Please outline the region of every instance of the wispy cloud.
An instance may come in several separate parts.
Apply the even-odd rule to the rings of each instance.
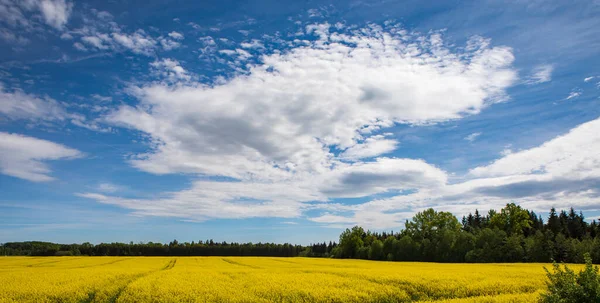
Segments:
[[[480,132],[477,132],[473,133],[465,137],[464,140],[466,140],[470,142],[472,142],[476,140],[482,133]]]
[[[544,65],[539,65],[535,67],[532,71],[532,74],[527,78],[526,83],[531,85],[534,84],[538,84],[547,82],[551,81],[552,77],[552,73],[554,69],[553,65],[547,64],[542,64]]]
[[[573,89],[569,94],[565,99],[565,100],[569,100],[577,98],[582,95],[582,91],[578,89]]]
[[[49,141],[21,135],[2,132],[0,132],[0,172],[7,175],[35,182],[42,182],[54,180],[50,175],[51,169],[43,162],[53,160],[62,160],[78,158],[84,156],[80,151]]]
[[[122,191],[126,189],[124,186],[118,185],[112,183],[108,183],[104,182],[106,183],[101,183],[97,186],[97,190],[101,192],[108,193],[114,193],[120,191]]]

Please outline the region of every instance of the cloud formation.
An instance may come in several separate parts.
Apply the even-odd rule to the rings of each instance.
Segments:
[[[473,133],[465,137],[464,140],[466,140],[470,142],[472,142],[476,140],[482,133],[480,132],[477,132]]]
[[[158,76],[166,81],[171,83],[180,81],[184,81],[183,82],[192,80],[192,76],[184,69],[178,61],[173,59],[166,58],[161,60],[157,60],[151,63],[150,64],[154,71]]]
[[[481,210],[500,208],[509,200],[536,211],[546,211],[551,207],[563,208],[572,206],[584,210],[600,210],[600,154],[596,152],[600,147],[600,118],[575,127],[567,133],[557,137],[537,147],[508,154],[488,165],[473,168],[465,177],[466,181],[455,183],[448,182],[432,187],[423,187],[417,192],[398,195],[390,198],[380,199],[357,205],[330,205],[328,216],[339,216],[338,220],[351,224],[358,224],[388,228],[400,225],[402,221],[410,217],[416,212],[429,207],[451,211],[457,215],[463,215],[477,207]],[[325,224],[327,217],[318,216],[310,220]],[[370,217],[377,218],[376,222],[370,221]]]
[[[8,133],[4,132],[0,132],[0,170],[3,174],[35,182],[44,182],[53,180],[54,178],[50,176],[51,170],[45,162],[53,160],[60,160],[73,159],[84,155],[77,150],[49,141],[21,135]]]
[[[399,194],[428,191],[447,186],[447,173],[422,160],[380,157],[397,149],[400,143],[387,137],[386,129],[397,124],[420,125],[453,120],[478,113],[488,105],[506,100],[505,89],[517,81],[516,71],[511,66],[514,59],[510,47],[490,47],[488,39],[473,39],[466,47],[456,51],[445,46],[440,34],[425,36],[410,34],[398,27],[384,28],[376,26],[356,30],[332,29],[327,23],[307,27],[308,34],[316,36],[317,40],[296,42],[287,51],[261,55],[257,63],[246,62],[247,69],[228,80],[207,84],[190,81],[180,63],[165,58],[152,64],[168,81],[131,87],[128,92],[139,100],[138,106],[124,105],[105,117],[107,123],[136,130],[148,137],[149,151],[130,158],[130,163],[138,169],[155,174],[185,173],[232,178],[236,181],[196,181],[191,189],[169,194],[165,199],[138,200],[88,193],[81,196],[131,209],[141,215],[164,215],[192,219],[262,217],[297,217],[307,210],[340,210],[329,199],[366,197],[381,193]],[[375,223],[377,213],[364,209],[363,220]],[[253,42],[245,47],[261,52],[260,42]],[[386,218],[400,218],[390,214]]]
[[[65,110],[58,102],[51,98],[47,97],[40,97],[25,93],[21,90],[17,89],[11,92],[6,90],[0,82],[0,113],[11,119],[47,120],[64,120],[68,116]]]
[[[554,66],[549,64],[542,64],[544,65],[539,65],[534,68],[531,75],[529,77],[526,81],[527,84],[538,84],[547,82],[551,81],[552,75],[553,69],[554,71]]]
[[[89,52],[103,51],[118,52],[130,51],[135,54],[147,56],[153,56],[161,49],[167,51],[179,48],[184,37],[181,33],[172,32],[157,36],[149,33],[142,29],[131,31],[124,26],[118,24],[113,20],[113,16],[109,13],[102,11],[92,10],[93,15],[84,17],[84,25],[80,28],[71,31],[62,35],[67,39],[79,38],[72,44],[78,51]]]
[[[470,52],[454,54],[443,46],[439,34],[428,37],[406,37],[403,31],[391,32],[375,27],[368,30],[329,33],[329,26],[321,26],[317,31],[318,40],[282,53],[264,55],[259,64],[251,65],[247,73],[220,84],[210,85],[199,83],[172,86],[154,83],[129,90],[140,102],[139,107],[123,106],[106,118],[108,122],[140,131],[151,136],[151,151],[132,159],[131,163],[139,169],[158,174],[185,172],[266,181],[285,179],[301,173],[316,174],[329,169],[337,163],[337,157],[330,149],[348,150],[346,158],[367,157],[390,151],[394,142],[377,137],[379,131],[398,123],[419,125],[450,120],[477,113],[488,105],[506,99],[504,89],[516,81],[516,72],[510,67],[513,57],[510,49],[502,47],[491,48],[483,44],[473,47]]]
[[[32,18],[26,14],[39,14],[46,24],[58,30],[63,30],[69,19],[74,5],[72,1],[58,0],[24,0],[20,1],[4,0],[0,0],[0,16],[3,22],[14,28],[23,28],[26,30],[32,30],[35,26],[35,18]]]

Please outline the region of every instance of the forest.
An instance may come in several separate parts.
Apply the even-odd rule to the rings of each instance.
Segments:
[[[581,212],[577,212],[573,209],[558,212],[553,207],[546,220],[535,213],[510,202],[499,211],[491,210],[484,214],[476,210],[460,220],[450,212],[428,209],[418,213],[410,220],[406,221],[404,229],[398,232],[372,232],[358,226],[342,231],[338,242],[317,243],[306,246],[289,244],[261,243],[238,243],[216,242],[212,240],[185,242],[172,241],[168,244],[148,242],[144,243],[59,244],[46,242],[11,242],[0,245],[0,255],[60,256],[65,255],[110,256],[233,256],[322,257],[398,261],[457,262],[483,263],[494,262],[552,262],[584,263],[584,254],[589,253],[595,263],[600,261],[600,228],[595,220],[588,223]]]

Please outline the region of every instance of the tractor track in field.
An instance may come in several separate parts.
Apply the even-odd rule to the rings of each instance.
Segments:
[[[303,265],[300,263],[287,260],[280,259],[274,258],[270,258],[269,260],[290,264],[299,265]]]
[[[45,262],[37,263],[33,264],[25,265],[25,267],[31,267],[29,268],[36,267],[45,267],[45,265],[50,264],[61,262],[69,261],[70,260],[81,259],[81,257],[77,257],[79,258],[72,258],[61,260],[57,260]]]
[[[222,258],[221,260],[230,264],[246,267],[256,269],[263,269],[260,267],[251,265],[238,262],[234,261],[230,259]]]
[[[130,259],[128,258],[126,259],[121,259],[104,263],[99,264],[95,264],[91,265],[83,266],[68,268],[71,269],[76,269],[87,268],[96,267],[100,266],[109,265],[121,262],[128,260]]]
[[[124,285],[118,289],[116,293],[107,300],[107,302],[112,303],[116,303],[119,298],[127,288],[131,284],[136,281],[143,278],[155,273],[168,270],[174,268],[177,262],[177,259],[171,259],[166,265],[159,269],[135,275],[126,281]],[[80,303],[90,303],[94,301],[96,295],[96,291],[89,293],[87,298]],[[115,263],[117,262],[112,262]]]

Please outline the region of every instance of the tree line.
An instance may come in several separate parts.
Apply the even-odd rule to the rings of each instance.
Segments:
[[[459,220],[451,213],[429,209],[418,213],[410,220],[406,221],[404,231],[389,234],[367,231],[358,226],[345,230],[340,236],[339,245],[329,253],[335,258],[352,258],[376,260],[446,262],[553,262],[583,263],[587,252],[595,262],[600,261],[600,230],[596,220],[588,223],[581,212],[577,212],[572,208],[568,211],[557,212],[553,207],[546,221],[535,213],[511,202],[499,211],[491,210],[484,216],[477,210]]]
[[[237,243],[215,242],[211,239],[205,241],[179,242],[175,240],[167,244],[150,242],[146,243],[103,243],[95,245],[90,243],[74,244],[59,244],[48,242],[31,241],[27,242],[15,242],[5,243],[0,246],[0,255],[58,256],[77,256],[81,255],[94,256],[265,256],[288,257],[297,256],[304,250],[310,249],[299,245],[267,243]]]
[[[583,263],[588,252],[594,262],[600,262],[600,227],[595,220],[588,224],[581,212],[573,210],[557,212],[553,207],[546,221],[534,212],[510,202],[499,211],[490,210],[484,216],[477,210],[459,220],[452,213],[428,209],[418,213],[405,223],[405,228],[399,232],[372,232],[357,226],[342,232],[339,238],[339,244],[334,242],[312,244],[307,246],[269,243],[234,243],[207,241],[179,242],[175,240],[167,244],[150,242],[144,243],[59,244],[47,242],[13,242],[0,245],[0,255],[20,255],[43,256],[66,255],[111,256],[263,256],[292,257],[296,256],[344,258],[397,261],[457,262],[558,262]]]

